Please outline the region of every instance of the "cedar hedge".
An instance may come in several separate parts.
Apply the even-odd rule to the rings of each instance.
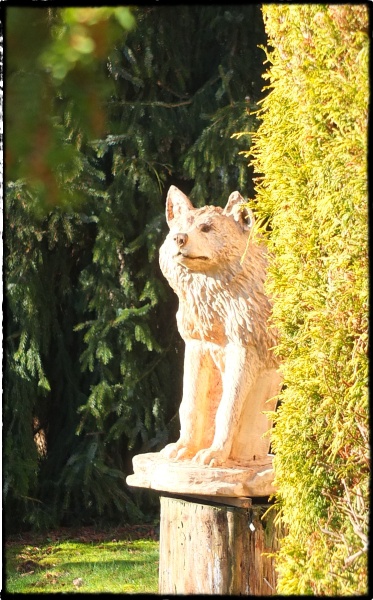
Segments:
[[[279,490],[276,502],[280,520],[288,529],[277,559],[279,578],[278,592],[284,594],[346,595],[366,593],[369,465],[367,378],[368,315],[367,146],[368,79],[368,11],[364,5],[263,5],[264,20],[270,47],[266,49],[268,92],[257,114],[261,121],[253,146],[247,153],[256,172],[256,197],[254,206],[265,227],[271,258],[267,288],[274,300],[273,324],[280,332],[278,352],[283,358],[284,386],[276,414],[272,442],[275,455],[276,478]]]

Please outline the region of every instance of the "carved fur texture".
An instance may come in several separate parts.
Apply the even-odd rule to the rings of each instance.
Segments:
[[[272,424],[262,412],[275,409],[275,400],[270,400],[278,393],[281,379],[277,371],[278,361],[271,349],[276,343],[275,332],[267,326],[272,306],[264,290],[267,263],[265,248],[250,235],[254,222],[253,214],[243,207],[244,200],[238,192],[231,193],[225,208],[210,206],[195,209],[187,196],[174,186],[170,187],[166,204],[166,217],[170,230],[160,250],[160,268],[180,300],[177,318],[178,329],[185,342],[183,396],[180,407],[180,438],[176,443],[167,445],[161,454],[176,459],[191,459],[198,463],[213,466],[223,465],[229,461],[238,463],[262,458],[268,453],[269,438],[262,437]]]

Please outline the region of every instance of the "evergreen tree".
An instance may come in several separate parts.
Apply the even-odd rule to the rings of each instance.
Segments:
[[[158,450],[177,435],[183,364],[183,346],[176,327],[177,299],[158,269],[158,250],[166,233],[164,213],[166,192],[171,184],[176,184],[199,205],[210,203],[224,205],[230,192],[238,188],[244,196],[252,193],[252,185],[245,158],[237,155],[248,143],[230,137],[235,131],[255,128],[255,120],[250,113],[260,95],[263,55],[257,46],[265,41],[259,6],[210,6],[147,7],[136,10],[136,26],[111,54],[106,66],[115,89],[108,104],[107,135],[80,144],[82,167],[73,182],[88,198],[78,211],[55,209],[40,222],[32,215],[28,187],[17,181],[9,184],[7,203],[7,292],[8,306],[6,398],[6,501],[10,522],[22,520],[39,524],[45,516],[58,522],[79,518],[88,520],[101,514],[130,518],[139,516],[138,507],[150,506],[145,493],[131,491],[124,482],[134,453]],[[35,440],[44,440],[37,454]]]

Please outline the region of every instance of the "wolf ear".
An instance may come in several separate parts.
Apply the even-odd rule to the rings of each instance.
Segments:
[[[169,227],[174,218],[178,217],[183,213],[194,208],[188,197],[175,186],[172,185],[169,190],[167,195],[166,204],[166,219]]]
[[[252,211],[244,205],[245,201],[237,190],[230,195],[226,206],[223,211],[223,214],[227,216],[233,216],[235,220],[239,223],[244,231],[251,229],[254,223],[254,217]]]

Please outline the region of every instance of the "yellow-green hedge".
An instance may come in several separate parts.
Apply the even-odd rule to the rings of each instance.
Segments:
[[[277,559],[279,575],[278,594],[327,595],[365,594],[367,585],[368,457],[367,345],[368,341],[367,120],[368,104],[368,18],[366,5],[263,4],[263,13],[269,44],[266,53],[269,65],[267,75],[269,91],[258,113],[261,123],[249,154],[257,175],[255,208],[258,215],[269,220],[271,228],[268,243],[273,256],[269,270],[268,289],[274,300],[273,320],[280,333],[279,351],[283,358],[284,389],[276,416],[273,437],[280,517],[289,529]]]

